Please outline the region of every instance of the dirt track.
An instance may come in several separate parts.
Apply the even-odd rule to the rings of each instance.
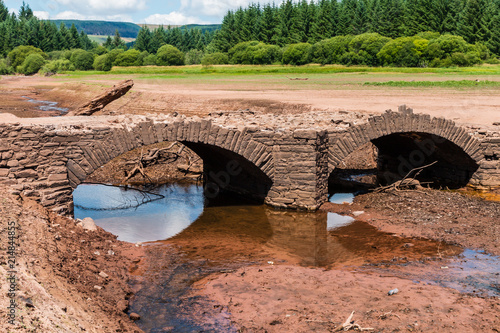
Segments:
[[[249,109],[273,113],[306,112],[311,109],[336,111],[341,110],[364,112],[371,114],[383,113],[387,109],[397,109],[398,105],[406,104],[417,112],[450,119],[463,123],[490,125],[494,122],[500,122],[498,107],[500,103],[500,95],[496,89],[484,89],[406,88],[376,87],[354,85],[349,82],[342,84],[346,77],[337,77],[332,74],[330,83],[323,78],[317,82],[314,76],[299,85],[291,85],[285,76],[262,77],[260,82],[256,79],[251,81],[217,82],[210,81],[197,83],[174,79],[168,80],[143,79],[139,76],[131,76],[135,83],[134,88],[125,96],[106,107],[102,113],[126,113],[177,112],[188,115],[206,115],[211,112],[227,110]],[[99,94],[105,88],[111,86],[125,77],[89,77],[82,80],[68,80],[61,76],[47,78],[38,76],[28,77],[4,77],[0,81],[1,112],[10,112],[21,117],[29,117],[42,115],[23,96],[59,102],[62,107],[73,109]],[[360,82],[376,80],[368,75],[363,75]],[[430,75],[415,79],[435,80],[440,78]],[[406,73],[401,79],[409,80],[413,77]]]

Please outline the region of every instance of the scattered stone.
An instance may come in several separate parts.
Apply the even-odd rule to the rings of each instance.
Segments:
[[[103,287],[101,286],[96,285],[95,284],[94,289],[99,290],[103,289]]]
[[[97,229],[97,227],[93,219],[89,217],[85,217],[81,222],[83,229],[92,231],[96,231]]]
[[[359,216],[365,213],[364,211],[354,211],[352,214],[357,217],[358,216]]]
[[[99,277],[100,275],[101,277],[106,279],[107,277],[108,279],[109,275],[102,271],[99,273]]]
[[[131,313],[130,315],[130,319],[133,321],[137,321],[141,319],[140,315],[136,313]]]
[[[391,290],[388,292],[388,295],[391,296],[396,294],[400,291],[396,288]]]

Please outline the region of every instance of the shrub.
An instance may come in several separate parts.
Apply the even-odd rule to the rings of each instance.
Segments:
[[[203,57],[203,51],[198,50],[194,49],[190,49],[185,55],[185,62],[188,66],[189,65],[201,64],[201,61]]]
[[[44,59],[48,57],[47,56],[41,49],[31,46],[18,46],[8,53],[7,58],[8,63],[12,68],[16,69],[23,64],[26,58],[31,54],[37,54],[41,55]]]
[[[152,54],[148,54],[143,60],[143,65],[145,66],[149,66],[156,65],[156,61],[157,59],[156,55]]]
[[[97,55],[102,55],[107,53],[109,51],[106,48],[101,45],[99,45],[95,47],[90,51],[94,54]]]
[[[279,47],[274,45],[268,45],[264,43],[256,41],[251,41],[247,42],[242,42],[237,44],[229,50],[228,55],[232,64],[271,64],[280,60],[281,56]]]
[[[384,45],[388,43],[391,39],[387,37],[382,36],[377,33],[366,33],[353,37],[349,43],[349,51],[357,54],[352,64],[361,64],[371,66],[378,66],[380,63],[377,55]]]
[[[12,74],[14,71],[12,67],[8,65],[7,60],[5,59],[0,59],[0,75]]]
[[[120,66],[141,66],[142,64],[142,60],[140,57],[140,53],[142,53],[138,50],[132,49],[130,49],[117,55],[116,59],[114,60],[113,65]]]
[[[22,69],[19,71],[23,73],[26,75],[31,75],[37,73],[42,67],[45,63],[45,60],[43,56],[38,53],[32,53],[27,56],[21,66],[18,66]]]
[[[77,70],[89,70],[93,68],[94,59],[94,55],[90,52],[80,49],[79,49],[72,50],[70,60]]]
[[[213,53],[207,54],[203,57],[201,62],[203,66],[215,65],[228,64],[229,62],[229,58],[227,54],[225,53],[220,52],[217,52]]]
[[[97,57],[96,57],[93,63],[93,68],[100,71],[110,71],[112,67],[113,64],[111,58],[109,54],[104,54]]]
[[[282,60],[284,64],[299,65],[303,65],[309,63],[311,59],[311,54],[312,48],[311,44],[307,43],[299,43],[293,44],[287,46],[284,50]]]
[[[54,60],[47,63],[42,67],[41,72],[45,74],[48,73],[57,73],[65,71],[74,71],[75,69],[74,65],[68,60],[66,59],[57,59],[59,60]]]
[[[424,61],[423,53],[427,48],[429,41],[416,36],[412,37],[402,37],[392,40],[385,44],[377,55],[381,64],[388,66],[399,66],[416,67],[421,65]]]
[[[499,59],[495,57],[492,57],[488,59],[484,62],[488,64],[495,65],[500,64],[500,60]]]
[[[315,43],[312,48],[312,60],[317,63],[323,64],[330,64],[341,63],[340,60],[343,55],[348,52],[348,48],[349,44],[353,37],[349,35],[347,36],[338,36]]]
[[[48,53],[48,58],[49,60],[53,60],[64,59],[65,57],[65,51],[52,51]]]
[[[120,53],[126,52],[122,49],[118,48],[119,49],[114,49],[108,52],[107,54],[109,57],[112,63],[114,63],[114,62]]]
[[[184,54],[179,50],[175,47],[167,44],[159,48],[157,52],[157,64],[161,66],[167,66],[184,65]]]
[[[456,36],[447,34],[439,37],[429,42],[428,48],[426,52],[426,57],[429,59],[441,58],[439,59],[445,58],[449,56],[453,53],[466,53],[468,50],[468,45],[466,41],[460,36]]]

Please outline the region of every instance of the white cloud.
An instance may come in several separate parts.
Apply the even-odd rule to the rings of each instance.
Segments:
[[[102,16],[88,15],[84,15],[71,11],[65,11],[55,15],[54,17],[51,17],[51,19],[61,19],[72,20],[70,19],[79,20],[100,20],[107,21],[128,22],[132,22],[132,18],[128,15],[114,15]]]
[[[149,16],[145,18],[144,23],[150,24],[169,25],[178,25],[191,24],[196,23],[201,24],[206,23],[196,17],[191,16],[187,16],[182,13],[174,11],[168,14],[154,14]]]
[[[34,16],[42,20],[48,20],[50,17],[49,13],[46,11],[33,11]]]
[[[70,11],[65,11],[57,14],[52,18],[55,19],[60,19],[65,20],[63,19],[68,19],[85,20],[86,18],[85,16],[80,14],[76,12]]]
[[[111,12],[120,14],[121,13],[128,13],[143,10],[146,8],[146,0],[122,0],[118,1],[108,0],[55,0],[58,4],[65,6],[74,10],[79,13],[84,13],[90,15],[102,16],[102,14]]]
[[[226,14],[228,10],[234,10],[240,7],[245,8],[252,3],[256,3],[256,0],[181,0],[181,11],[197,14],[195,15],[203,15],[221,18]],[[270,0],[264,0],[258,2],[262,5],[268,2],[273,2]],[[278,4],[282,2],[278,0],[274,2],[278,5]]]

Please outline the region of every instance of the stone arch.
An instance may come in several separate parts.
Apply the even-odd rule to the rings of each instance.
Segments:
[[[68,177],[70,185],[73,189],[85,180],[90,174],[116,157],[135,148],[165,141],[178,141],[192,148],[201,145],[222,151],[227,151],[245,163],[247,167],[256,169],[268,178],[271,184],[274,177],[274,162],[271,148],[253,139],[252,132],[245,128],[241,130],[227,128],[213,124],[210,120],[192,120],[172,122],[156,122],[148,120],[124,127],[112,128],[100,135],[94,135],[94,139],[87,141],[86,145],[82,145],[83,156],[79,156],[77,161],[70,158],[67,163]]]
[[[357,149],[369,142],[380,145],[383,140],[387,141],[391,138],[395,139],[402,136],[419,136],[425,140],[425,138],[434,138],[439,142],[440,140],[448,144],[448,148],[452,146],[455,152],[463,152],[468,160],[465,162],[470,169],[476,169],[479,162],[483,157],[481,149],[481,142],[469,134],[466,129],[458,126],[453,121],[442,118],[437,118],[424,114],[414,114],[411,112],[389,112],[382,115],[369,118],[367,123],[358,126],[354,126],[344,133],[337,135],[332,135],[329,147],[329,170],[331,173],[340,162]]]

